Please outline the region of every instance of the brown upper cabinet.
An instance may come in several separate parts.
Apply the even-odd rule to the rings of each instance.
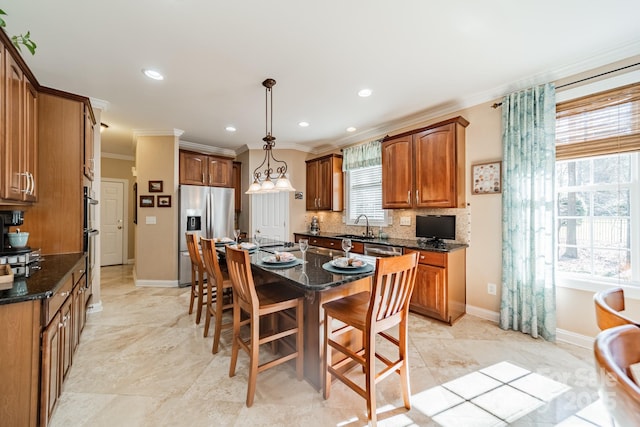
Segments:
[[[382,203],[384,209],[403,208],[440,208],[465,207],[465,129],[469,122],[460,116],[451,119],[423,128],[385,138],[382,144]]]
[[[33,202],[37,200],[37,190],[36,186],[37,168],[37,92],[32,84],[26,77],[20,66],[7,49],[1,46],[3,63],[2,86],[0,93],[2,100],[2,116],[0,120],[4,131],[2,156],[5,160],[1,178],[2,182],[0,198],[5,200]]]
[[[180,150],[179,160],[180,158],[180,184],[223,187],[233,187],[233,165],[231,159],[193,152]]]
[[[343,186],[342,155],[332,154],[315,159],[306,161],[306,193],[307,191],[306,206],[306,210],[318,210],[343,211]]]

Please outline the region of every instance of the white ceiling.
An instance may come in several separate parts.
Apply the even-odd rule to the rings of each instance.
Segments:
[[[108,0],[23,0],[3,3],[8,35],[29,31],[38,45],[35,57],[25,51],[22,55],[42,85],[106,101],[108,106],[101,119],[111,127],[102,134],[103,152],[132,155],[133,130],[184,130],[181,140],[228,149],[261,147],[265,131],[265,94],[261,82],[270,76],[278,81],[273,90],[273,130],[277,147],[293,147],[314,152],[326,145],[339,146],[382,135],[408,116],[433,113],[488,101],[525,86],[551,80],[640,54],[640,3],[636,0],[519,0],[327,0],[321,1],[281,0]],[[166,75],[163,82],[148,80],[140,70],[153,67]],[[366,86],[374,91],[370,98],[358,98],[357,91]],[[239,129],[233,134],[224,130],[228,124]],[[350,135],[344,130],[351,125],[359,129]],[[305,129],[296,124],[303,120],[311,124]]]

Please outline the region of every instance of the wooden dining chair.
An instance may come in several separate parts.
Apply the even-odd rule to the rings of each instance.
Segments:
[[[204,273],[204,265],[201,258],[198,243],[198,236],[194,233],[185,233],[186,236],[187,246],[191,261],[191,292],[190,299],[189,314],[192,314],[195,301],[197,305],[196,320],[196,324],[199,324],[201,319],[202,309],[205,305],[207,296],[204,284],[206,280]]]
[[[594,297],[596,316],[598,327],[603,330],[616,326],[631,324],[640,326],[638,322],[626,316],[620,312],[625,309],[624,292],[622,288],[617,287],[597,292]]]
[[[301,381],[303,374],[303,338],[304,320],[303,311],[304,295],[278,282],[255,286],[248,251],[232,248],[227,245],[226,250],[227,265],[233,288],[233,339],[232,352],[229,373],[230,377],[234,377],[239,348],[243,349],[250,356],[249,373],[246,403],[248,407],[252,406],[254,398],[258,373],[286,362],[295,359],[297,379]],[[287,354],[278,356],[267,362],[259,364],[259,349],[260,345],[269,343],[273,344],[282,339],[296,334],[294,350]],[[270,322],[271,330],[261,333],[260,328],[261,318],[271,314]],[[281,331],[277,328],[279,321],[276,315],[284,315],[289,324],[287,329]],[[250,337],[246,340],[241,337],[240,328],[245,324],[250,324]],[[240,320],[244,312],[246,319]]]
[[[608,328],[597,335],[594,344],[594,354],[596,361],[598,387],[600,396],[605,407],[614,420],[616,426],[640,426],[640,385],[631,378],[629,367],[640,362],[640,328],[633,325],[623,325]]]
[[[399,373],[405,409],[410,409],[410,393],[408,355],[408,315],[409,303],[414,286],[418,262],[417,252],[401,256],[377,259],[371,292],[363,292],[332,301],[324,304],[324,333],[325,377],[323,394],[325,399],[329,399],[332,377],[338,379],[365,399],[369,420],[376,425],[376,384],[394,372]],[[394,362],[376,350],[376,339],[379,335],[396,346],[398,351],[398,357]],[[339,341],[341,335],[356,330],[362,334],[362,346],[359,350],[348,348]],[[364,388],[359,385],[347,375],[355,363],[362,366],[365,375]],[[378,373],[374,364],[377,358],[386,366]],[[398,337],[385,332],[399,324]],[[333,349],[340,353],[340,359],[334,363]]]
[[[204,337],[207,337],[211,320],[212,317],[215,321],[214,330],[214,337],[212,349],[213,355],[218,352],[221,330],[232,327],[232,320],[225,323],[221,322],[225,310],[229,310],[233,308],[232,299],[232,285],[231,281],[226,274],[222,272],[218,259],[218,255],[215,248],[215,243],[213,239],[200,238],[200,244],[202,251],[202,258],[207,276],[207,292],[208,296],[205,311],[205,318]]]

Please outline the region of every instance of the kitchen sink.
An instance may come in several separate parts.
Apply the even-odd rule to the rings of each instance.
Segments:
[[[375,239],[375,237],[371,236],[358,235],[352,234],[340,234],[342,235],[338,235],[335,237],[342,238],[359,239],[364,240],[368,240]]]

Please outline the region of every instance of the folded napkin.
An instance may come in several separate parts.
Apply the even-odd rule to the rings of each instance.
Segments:
[[[295,260],[296,258],[292,253],[286,252],[281,252],[275,251],[275,259],[282,262]]]
[[[334,262],[336,266],[341,267],[361,267],[365,265],[365,263],[361,260],[350,258],[340,257],[342,258],[336,258]]]
[[[248,242],[243,242],[239,245],[241,249],[250,250],[256,248],[257,246],[256,244]]]

